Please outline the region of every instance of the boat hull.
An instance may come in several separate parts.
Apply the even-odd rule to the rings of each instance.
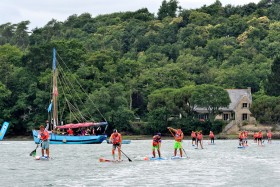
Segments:
[[[107,137],[107,135],[87,136],[77,136],[59,135],[51,133],[50,134],[50,144],[101,144]],[[38,131],[34,130],[32,130],[34,141],[37,145],[40,141],[38,137]]]

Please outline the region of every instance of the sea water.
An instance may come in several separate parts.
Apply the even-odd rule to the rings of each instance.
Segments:
[[[276,187],[280,186],[280,141],[272,141],[272,144],[265,143],[264,148],[254,144],[252,140],[249,141],[249,146],[244,149],[238,149],[238,140],[219,140],[215,141],[215,145],[209,145],[204,140],[204,149],[194,149],[190,140],[184,140],[183,147],[186,152],[189,159],[146,161],[133,160],[140,157],[151,156],[151,140],[136,140],[128,144],[122,146],[122,150],[132,161],[131,163],[123,154],[122,157],[123,162],[98,162],[101,156],[107,159],[111,159],[111,147],[113,146],[106,143],[86,145],[50,145],[50,152],[52,159],[45,161],[35,160],[34,157],[29,156],[30,152],[37,147],[32,141],[0,141],[0,175],[1,187],[12,187],[63,186],[150,186],[242,186],[261,186]],[[173,156],[173,140],[163,140],[161,150],[163,157],[170,158]],[[37,155],[40,154],[40,148],[37,148]]]

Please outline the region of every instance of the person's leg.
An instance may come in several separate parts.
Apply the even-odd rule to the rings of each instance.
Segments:
[[[50,148],[46,149],[46,154],[48,158],[49,156],[49,149]]]
[[[112,145],[112,155],[114,161],[115,159],[115,152],[116,146],[114,145]]]
[[[155,146],[153,146],[152,150],[152,154],[155,159]]]
[[[160,157],[161,157],[160,149],[158,148],[157,152],[158,151],[159,158]]]
[[[44,156],[44,149],[43,148],[41,149],[42,157]]]
[[[122,147],[118,146],[118,159],[120,162],[121,158],[121,148]]]
[[[180,150],[180,155],[182,158],[182,148],[178,149]]]

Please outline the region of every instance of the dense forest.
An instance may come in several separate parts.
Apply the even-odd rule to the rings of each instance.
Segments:
[[[280,117],[280,12],[280,0],[261,0],[258,4],[252,3],[242,6],[223,5],[218,0],[213,4],[196,9],[183,9],[176,0],[164,0],[155,15],[144,8],[134,12],[121,12],[93,17],[88,13],[70,16],[63,22],[51,19],[43,28],[36,28],[28,32],[29,21],[23,21],[17,24],[7,23],[0,25],[0,121],[11,121],[8,134],[13,135],[31,135],[31,129],[36,128],[48,118],[48,108],[50,99],[52,54],[52,49],[56,48],[60,58],[67,64],[68,68],[66,74],[78,80],[103,116],[98,113],[94,108],[90,110],[96,121],[106,119],[110,125],[109,128],[117,128],[121,131],[130,134],[151,134],[157,131],[165,132],[167,126],[180,127],[187,132],[200,129],[206,132],[210,129],[220,132],[224,124],[220,121],[211,120],[202,122],[197,119],[193,107],[198,106],[210,108],[212,116],[219,112],[213,108],[227,106],[229,102],[224,89],[229,88],[244,88],[251,87],[253,95],[252,113],[260,123],[273,124],[279,123]],[[81,92],[79,98],[86,101],[87,97]]]

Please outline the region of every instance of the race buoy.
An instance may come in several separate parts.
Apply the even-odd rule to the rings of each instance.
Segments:
[[[144,160],[149,160],[149,157],[145,156],[147,157],[144,157]]]

